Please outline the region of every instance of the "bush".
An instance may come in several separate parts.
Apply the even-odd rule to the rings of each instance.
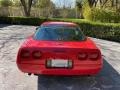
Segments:
[[[90,7],[89,2],[88,4],[88,0],[86,0],[83,5],[83,9],[82,7],[83,11],[83,17],[88,20],[93,21],[103,22],[112,23],[120,23],[120,13],[115,10],[111,10],[103,8],[97,7]]]
[[[114,12],[116,11],[102,9],[96,8],[94,8],[90,9],[87,5],[84,10],[84,13],[83,14],[85,19],[87,19],[93,21],[103,22],[107,22],[110,23],[108,22],[113,23],[119,23],[120,21],[120,13]]]
[[[34,18],[18,17],[0,17],[0,23],[12,24],[16,24],[31,25],[39,25],[45,21],[64,21],[77,23],[81,28],[84,33],[88,36],[98,38],[109,40],[120,42],[120,23],[116,24],[112,23],[103,23],[93,22],[82,19],[71,19],[51,18],[48,19],[44,18]]]
[[[88,20],[92,20],[92,11],[87,1],[84,5],[83,3],[83,17]]]
[[[39,25],[45,21],[47,21],[47,19],[45,18],[36,18],[28,17],[30,18],[22,17],[0,17],[0,23],[11,24],[16,24],[29,25]]]

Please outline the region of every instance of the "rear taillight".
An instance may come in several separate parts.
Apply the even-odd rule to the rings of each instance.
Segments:
[[[32,56],[34,59],[40,59],[42,55],[40,51],[33,51]]]
[[[96,51],[97,52],[80,52],[78,55],[78,59],[81,60],[98,60],[99,56],[100,58],[100,53]]]
[[[85,60],[87,57],[87,53],[83,52],[78,54],[78,59],[81,60]]]
[[[93,52],[89,54],[89,59],[93,60],[97,60],[99,56],[99,53],[97,52]]]
[[[27,50],[22,50],[20,53],[21,58],[29,58],[30,56],[30,52]]]

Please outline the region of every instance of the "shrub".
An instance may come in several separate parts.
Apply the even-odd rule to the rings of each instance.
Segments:
[[[110,23],[108,22],[113,23],[119,23],[120,21],[120,13],[114,12],[116,11],[102,9],[96,8],[89,9],[89,8],[87,5],[84,10],[84,14],[83,14],[85,19],[87,19],[93,21],[103,22],[107,22]]]
[[[43,22],[47,20],[46,18],[36,18],[28,17],[30,18],[22,17],[0,17],[0,23],[11,24],[16,24],[29,25],[39,25]]]
[[[113,23],[105,23],[93,22],[82,19],[68,19],[62,18],[64,19],[58,18],[48,18],[50,19],[42,18],[35,18],[29,17],[31,18],[21,17],[0,17],[0,23],[12,24],[16,24],[31,25],[39,25],[45,21],[60,21],[73,22],[78,24],[81,28],[84,33],[88,36],[98,38],[109,40],[120,42],[120,23],[117,24]]]
[[[92,20],[92,12],[90,7],[88,3],[89,2],[84,2],[83,7],[83,16],[85,19]]]

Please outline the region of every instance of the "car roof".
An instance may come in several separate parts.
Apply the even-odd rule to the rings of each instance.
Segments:
[[[67,22],[55,21],[50,21],[42,23],[43,26],[54,26],[52,25],[61,26],[77,26],[77,24],[71,22]]]

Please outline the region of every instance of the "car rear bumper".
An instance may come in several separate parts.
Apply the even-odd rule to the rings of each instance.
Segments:
[[[75,66],[71,69],[67,69],[53,68],[46,68],[45,65],[41,65],[29,64],[18,64],[18,67],[22,72],[27,73],[39,74],[48,75],[97,75],[95,74],[99,73],[102,68],[102,64],[95,64],[81,65],[77,64],[79,65],[73,65]]]

